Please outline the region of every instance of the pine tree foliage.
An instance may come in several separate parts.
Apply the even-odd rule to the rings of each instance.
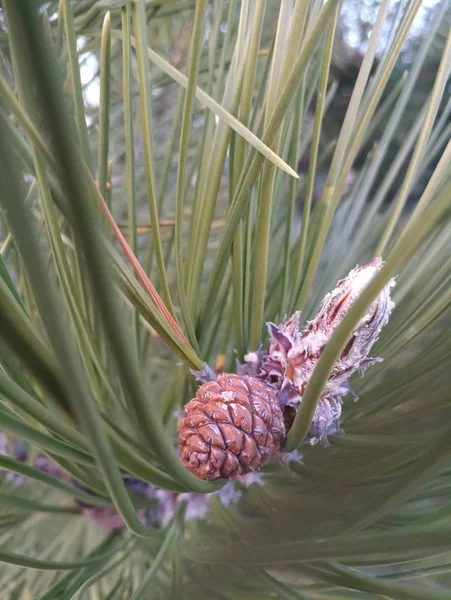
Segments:
[[[0,502],[0,586],[2,598],[19,599],[321,599],[344,598],[444,600],[451,596],[450,452],[451,261],[450,256],[451,161],[449,84],[451,44],[449,4],[442,2],[429,13],[423,34],[418,36],[416,18],[427,9],[421,0],[378,4],[365,49],[356,68],[338,130],[330,126],[339,88],[331,65],[340,27],[340,0],[61,0],[54,2],[3,0],[0,4],[0,191],[2,244],[0,250],[0,428],[2,432]],[[177,419],[198,387],[191,371],[235,372],[247,353],[268,345],[266,322],[276,323],[298,310],[303,324],[312,319],[323,298],[350,270],[379,256],[385,261],[333,332],[313,372],[279,459],[238,481],[200,481],[185,468],[177,453]],[[351,379],[357,402],[350,393],[344,400],[340,430],[314,446],[304,440],[318,401],[340,355],[369,307],[394,276],[394,309],[371,354],[384,359]],[[412,111],[419,88],[425,99]]]

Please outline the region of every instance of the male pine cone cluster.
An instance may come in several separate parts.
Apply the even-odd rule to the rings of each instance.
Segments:
[[[269,324],[270,341],[266,351],[249,352],[245,357],[245,364],[239,366],[238,375],[225,373],[202,385],[198,390],[195,398],[186,405],[179,426],[179,442],[181,457],[186,467],[199,478],[209,480],[220,478],[232,479],[261,467],[270,459],[277,457],[282,439],[290,427],[314,369],[332,333],[366,285],[382,266],[382,258],[377,258],[364,266],[355,268],[325,297],[315,318],[300,329],[299,324],[300,313],[296,313],[279,325]],[[357,326],[331,372],[318,403],[307,437],[311,444],[320,443],[327,444],[327,437],[339,430],[342,398],[351,391],[348,379],[358,370],[362,371],[381,359],[368,358],[368,353],[388,319],[393,306],[390,296],[390,289],[394,282],[390,281],[377,297]],[[208,378],[208,372],[197,374]]]
[[[274,392],[263,382],[253,377],[226,373],[218,376],[216,380],[205,383],[198,390],[195,398],[184,407],[184,415],[179,424],[179,441],[182,459],[186,467],[198,477],[207,480],[222,478],[232,479],[259,468],[278,453],[281,440],[285,434],[285,429],[282,412]]]

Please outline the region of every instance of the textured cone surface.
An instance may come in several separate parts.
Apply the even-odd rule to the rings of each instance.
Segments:
[[[179,424],[179,441],[181,457],[186,467],[199,478],[209,480],[220,478],[234,478],[259,468],[278,453],[281,439],[285,434],[282,412],[274,392],[263,382],[253,377],[224,373],[214,381],[203,384],[198,390],[195,398],[184,407],[184,415]]]

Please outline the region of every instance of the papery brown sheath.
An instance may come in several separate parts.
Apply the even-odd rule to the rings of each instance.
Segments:
[[[238,368],[240,373],[248,373],[264,381],[276,391],[279,402],[284,412],[286,427],[289,428],[303,397],[307,384],[322,353],[333,332],[360,293],[381,267],[383,263],[381,258],[376,258],[364,266],[353,269],[346,278],[339,281],[335,289],[325,296],[315,318],[300,329],[300,313],[296,312],[280,325],[268,324],[270,339],[267,351],[250,352],[245,357],[246,363]],[[357,370],[363,370],[382,359],[368,357],[368,353],[378,337],[382,328],[387,322],[394,305],[390,298],[390,288],[395,284],[392,279],[379,294],[357,326],[336,363],[329,377],[313,418],[308,437],[312,444],[319,442],[327,444],[327,436],[339,431],[342,397],[349,393],[353,394],[348,380]]]

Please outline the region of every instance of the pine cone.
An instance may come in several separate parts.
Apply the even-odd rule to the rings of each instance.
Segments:
[[[285,434],[282,412],[274,392],[263,382],[253,377],[225,373],[218,376],[216,380],[203,384],[198,390],[195,398],[184,407],[184,415],[179,424],[179,441],[181,457],[186,467],[199,478],[209,480],[220,478],[234,478],[259,468],[278,453],[281,439]]]

